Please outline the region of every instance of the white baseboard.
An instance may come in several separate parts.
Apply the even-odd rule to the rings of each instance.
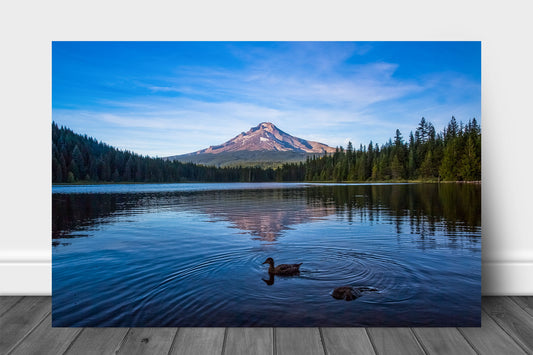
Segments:
[[[0,262],[0,295],[51,295],[51,263],[46,261],[31,262],[27,260],[23,262],[9,261]],[[496,295],[500,296],[505,295],[533,295],[533,262],[509,262],[493,261],[482,263],[482,295]]]
[[[518,262],[514,261],[484,261],[482,264],[482,295],[489,296],[496,296],[511,295],[518,296],[533,295],[533,261]]]
[[[38,261],[34,262],[28,261],[21,262],[13,261],[0,261],[0,295],[43,295],[41,296],[51,295],[52,288],[51,285],[51,263],[48,261]]]

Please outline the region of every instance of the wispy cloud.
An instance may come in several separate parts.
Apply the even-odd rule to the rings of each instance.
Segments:
[[[167,63],[164,72],[137,74],[125,79],[130,91],[125,95],[95,97],[97,104],[66,108],[53,108],[54,120],[114,145],[144,154],[163,156],[186,153],[224,142],[239,133],[263,121],[271,121],[290,134],[335,146],[345,145],[347,141],[366,144],[370,138],[382,144],[400,127],[405,137],[423,115],[441,125],[453,114],[465,120],[479,112],[479,83],[454,72],[429,73],[415,77],[402,77],[395,75],[402,64],[382,60],[367,62],[349,60],[362,57],[373,50],[369,44],[339,43],[282,43],[274,48],[261,45],[243,48],[237,44],[228,44],[228,50],[240,64],[233,66]]]

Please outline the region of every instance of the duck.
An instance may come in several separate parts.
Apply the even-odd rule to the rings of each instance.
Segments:
[[[346,286],[342,286],[334,289],[331,294],[333,298],[342,300],[343,299],[347,301],[351,301],[356,299],[362,296],[364,292],[369,291],[367,292],[379,291],[373,287],[359,286],[361,287]]]
[[[274,266],[274,260],[270,257],[268,258],[262,263],[264,264],[268,264],[270,265],[268,270],[269,274],[273,275],[290,276],[299,274],[300,270],[299,269],[301,264],[303,263],[295,264],[281,264],[277,266]]]
[[[361,293],[357,290],[356,290],[351,286],[342,286],[334,289],[331,294],[333,298],[338,299],[343,299],[347,301],[350,301],[355,299],[361,296]]]

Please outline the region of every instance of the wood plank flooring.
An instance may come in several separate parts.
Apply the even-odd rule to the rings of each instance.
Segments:
[[[0,354],[129,354],[179,354],[234,355],[242,354],[289,355],[385,354],[533,354],[533,297],[484,297],[482,301],[482,328],[476,328],[51,328],[51,297],[0,297]]]

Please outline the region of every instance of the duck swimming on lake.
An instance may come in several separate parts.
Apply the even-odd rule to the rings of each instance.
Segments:
[[[357,298],[361,297],[365,291],[368,292],[378,291],[376,288],[363,286],[356,287],[350,286],[342,286],[334,289],[331,294],[333,298],[338,299],[343,299],[347,301],[355,300]]]
[[[296,264],[281,264],[277,266],[274,266],[274,260],[270,257],[268,258],[262,263],[264,264],[268,264],[270,265],[268,270],[269,274],[273,275],[290,276],[294,275],[298,275],[300,271],[299,268],[302,263]]]

